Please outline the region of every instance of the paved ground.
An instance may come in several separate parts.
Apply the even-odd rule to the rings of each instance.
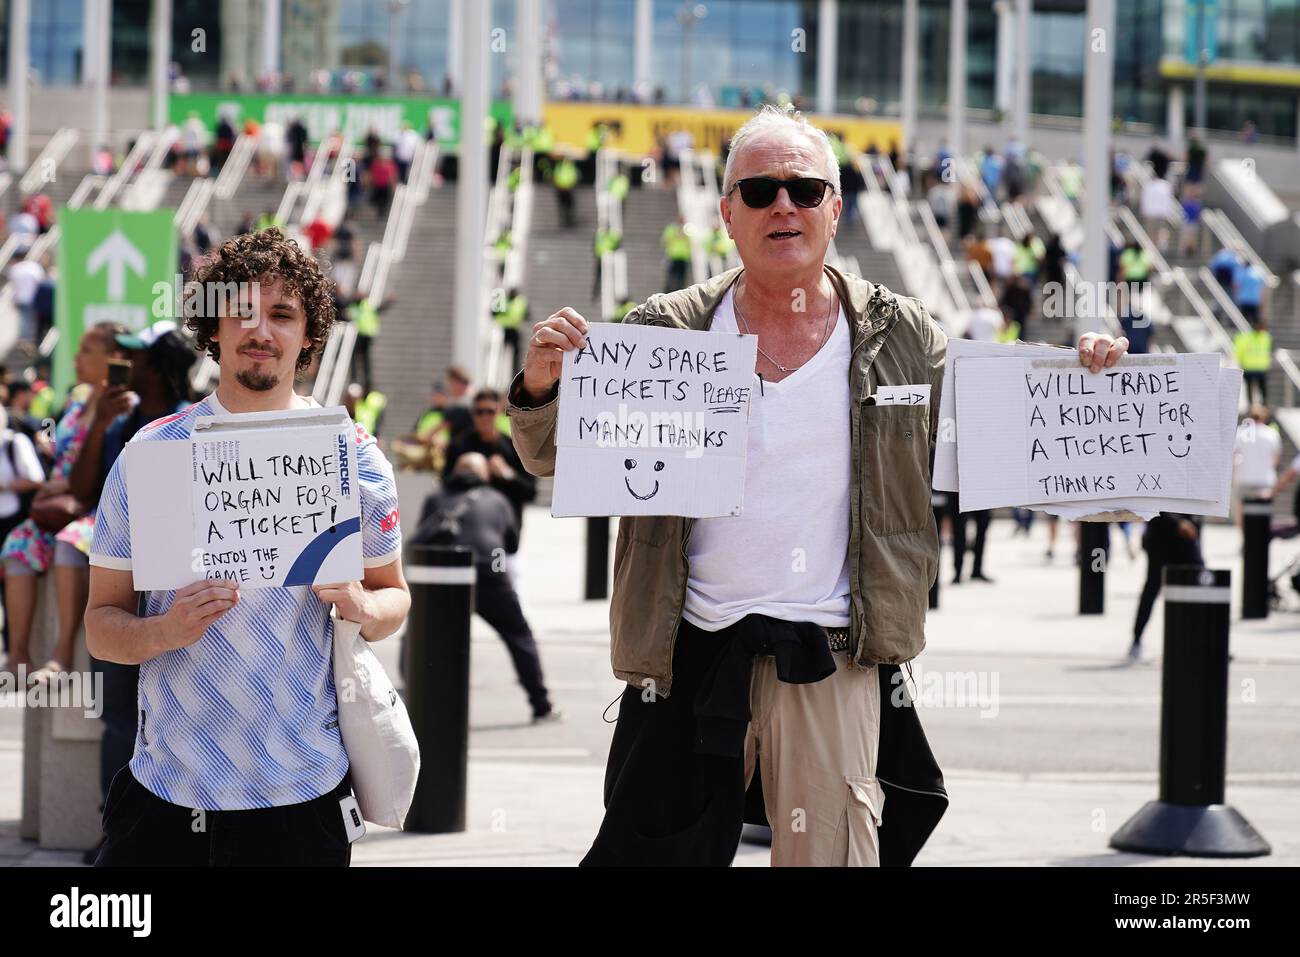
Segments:
[[[1064,527],[1055,560],[1045,559],[1045,522],[1037,525],[1030,539],[1012,538],[1010,523],[992,528],[986,569],[997,583],[947,585],[951,572],[945,552],[941,606],[928,620],[928,645],[913,669],[921,685],[968,678],[974,695],[922,701],[924,725],[947,781],[952,804],[917,865],[1187,865],[1196,861],[1117,854],[1106,848],[1109,835],[1156,793],[1163,621],[1159,608],[1146,635],[1147,657],[1135,666],[1124,659],[1146,563],[1116,546],[1107,584],[1107,614],[1090,618],[1077,616],[1077,576]],[[539,508],[527,514],[523,554],[525,606],[540,640],[549,685],[567,717],[563,723],[533,728],[503,645],[480,621],[474,626],[468,830],[456,835],[412,835],[374,829],[354,850],[357,865],[572,865],[583,855],[600,822],[603,765],[612,728],[601,716],[623,687],[610,675],[605,603],[580,601],[583,521],[552,519]],[[1300,864],[1300,612],[1275,614],[1264,622],[1242,622],[1233,606],[1227,799],[1272,843],[1274,854],[1241,866]],[[0,707],[0,864],[72,863],[75,854],[40,851],[15,839],[20,769],[18,710]],[[1207,532],[1206,556],[1213,567],[1240,568],[1236,532],[1218,525]],[[765,866],[767,850],[742,844],[737,865]],[[1300,547],[1274,543],[1275,569]],[[398,640],[380,646],[389,665],[395,664]],[[419,502],[407,502],[403,511],[415,513]]]

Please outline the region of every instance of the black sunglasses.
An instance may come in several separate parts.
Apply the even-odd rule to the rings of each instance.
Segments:
[[[771,205],[776,199],[781,188],[785,187],[790,200],[800,208],[816,208],[822,203],[828,186],[833,190],[833,184],[824,179],[807,177],[780,179],[769,177],[752,177],[737,180],[728,192],[738,189],[746,206],[755,209],[762,209]]]
[[[474,408],[472,414],[476,416],[491,415],[496,415],[496,409],[489,407]]]

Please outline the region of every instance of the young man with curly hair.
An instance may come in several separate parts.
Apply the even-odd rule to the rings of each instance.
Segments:
[[[341,738],[331,668],[332,604],[341,618],[360,623],[365,639],[378,641],[396,632],[411,605],[400,562],[401,541],[393,472],[371,436],[357,428],[364,568],[363,581],[254,590],[242,595],[235,583],[202,580],[174,591],[134,592],[125,455],[118,458],[102,491],[92,552],[90,595],[85,619],[88,649],[101,660],[140,665],[138,726],[133,759],[115,778],[104,806],[105,839],[98,865],[348,865],[351,847],[340,803],[350,792],[349,763]],[[198,289],[239,289],[238,298],[212,315],[198,308],[186,319],[200,346],[220,364],[220,384],[214,393],[180,414],[158,420],[142,429],[133,442],[186,439],[199,416],[303,409],[315,404],[294,392],[294,381],[329,335],[334,316],[329,282],[312,258],[274,227],[229,240],[195,272]]]

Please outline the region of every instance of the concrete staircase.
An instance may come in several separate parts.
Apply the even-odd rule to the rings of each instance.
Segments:
[[[442,378],[452,355],[456,237],[456,191],[453,183],[430,190],[427,201],[416,210],[404,260],[394,266],[388,281],[388,295],[397,300],[383,312],[381,333],[371,349],[375,386],[389,398],[381,433],[386,437],[400,436],[409,430],[428,405],[429,384]],[[357,222],[358,239],[375,222],[366,211]],[[359,245],[359,252],[364,255],[364,245]]]
[[[576,228],[562,230],[552,188],[542,183],[535,195],[524,283],[534,320],[544,318],[562,306],[571,306],[588,319],[599,319],[598,295],[592,295],[595,264],[593,247],[596,225],[595,192],[591,186],[579,186],[575,191]],[[631,189],[623,205],[623,247],[626,252],[629,297],[639,303],[663,288],[665,262],[660,240],[663,228],[677,216],[675,191],[646,188]]]
[[[524,292],[529,301],[531,317],[535,321],[541,320],[563,306],[572,307],[589,320],[599,320],[598,295],[591,295],[595,266],[593,245],[596,227],[595,189],[589,185],[579,185],[574,191],[575,226],[571,229],[562,229],[554,188],[544,181],[535,186],[530,234],[527,239],[527,256],[524,268]]]
[[[894,293],[905,296],[912,295],[906,288],[892,253],[875,249],[871,244],[861,217],[856,217],[852,223],[846,225],[842,218],[834,245],[841,256],[851,256],[857,259],[861,277],[875,283],[883,285]]]
[[[624,247],[627,258],[629,296],[636,302],[642,302],[652,294],[662,290],[667,266],[661,242],[662,231],[678,214],[676,190],[666,190],[644,186],[630,190],[624,202]]]

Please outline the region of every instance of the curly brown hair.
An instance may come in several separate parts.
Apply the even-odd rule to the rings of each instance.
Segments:
[[[336,317],[332,281],[325,275],[317,261],[277,227],[270,227],[259,231],[232,237],[197,264],[187,288],[200,291],[218,284],[244,283],[280,278],[285,294],[295,296],[301,301],[307,320],[305,333],[312,345],[301,350],[297,360],[297,369],[300,373],[309,367],[313,357],[328,339]],[[194,334],[199,348],[206,351],[216,362],[221,358],[216,334],[221,317],[200,309],[186,311],[186,325]]]

